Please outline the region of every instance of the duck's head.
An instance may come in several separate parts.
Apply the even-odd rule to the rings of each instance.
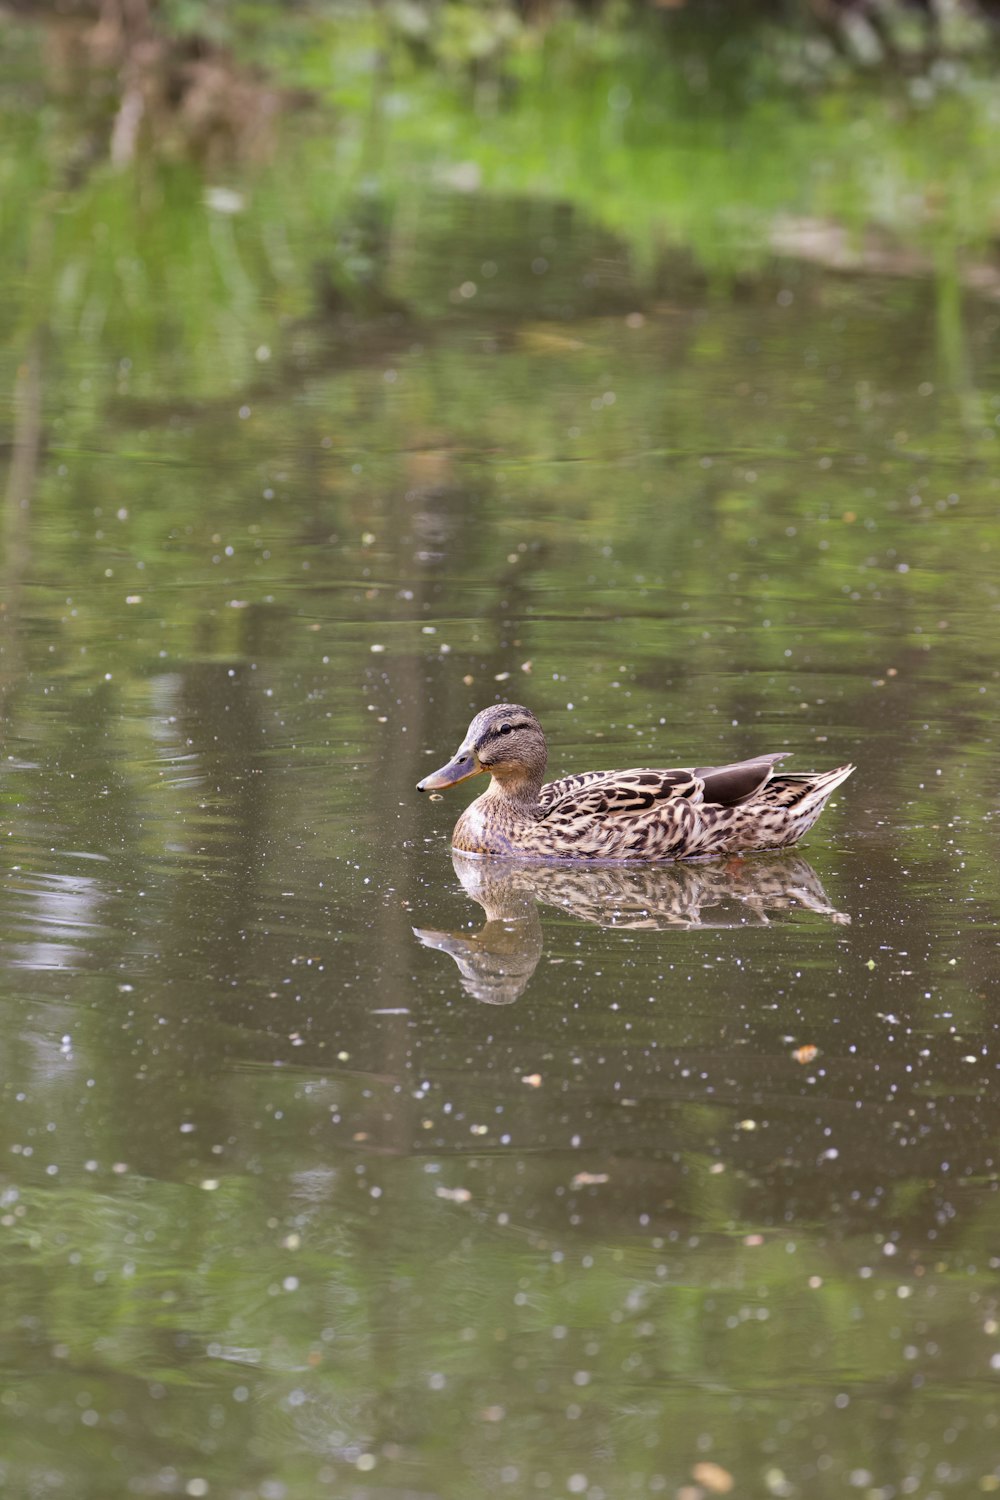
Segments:
[[[418,783],[417,790],[424,791],[445,789],[482,772],[489,772],[503,788],[511,793],[537,791],[541,784],[547,760],[546,742],[539,723],[531,711],[521,705],[499,704],[488,707],[474,717],[458,750],[448,763]]]

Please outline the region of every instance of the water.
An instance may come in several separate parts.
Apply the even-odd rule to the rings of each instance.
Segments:
[[[841,275],[778,260],[738,287],[712,287],[680,256],[644,280],[621,244],[576,213],[427,189],[416,218],[385,235],[381,297],[360,312],[311,302],[307,278],[264,340],[237,294],[211,317],[195,285],[143,343],[138,311],[32,322],[30,276],[11,285],[23,313],[3,366],[11,437],[3,573],[2,1206],[5,1328],[0,1474],[11,1495],[305,1497],[528,1495],[966,1496],[1000,1489],[996,816],[998,316],[989,303],[955,303],[929,280]],[[549,732],[552,775],[600,766],[709,762],[786,749],[797,767],[859,764],[803,848],[784,855],[650,871],[509,871],[453,863],[447,838],[469,787],[430,804],[413,785],[456,747],[474,710],[500,696],[530,703]],[[317,222],[293,249],[303,265],[321,264],[327,228]],[[198,210],[220,244],[231,231],[212,207]]]

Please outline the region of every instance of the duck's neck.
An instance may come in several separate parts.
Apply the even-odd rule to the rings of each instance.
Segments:
[[[528,816],[537,808],[542,782],[541,772],[537,776],[522,770],[517,774],[500,775],[493,771],[488,789],[483,795],[483,800],[488,800],[498,808]]]

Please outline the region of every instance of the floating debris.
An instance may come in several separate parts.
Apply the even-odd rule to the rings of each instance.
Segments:
[[[705,1461],[695,1464],[692,1470],[692,1477],[700,1484],[712,1493],[722,1495],[730,1493],[734,1489],[735,1481],[731,1473],[720,1465],[710,1461]]]
[[[467,1189],[462,1187],[452,1188],[440,1185],[435,1190],[436,1197],[447,1201],[464,1204],[471,1200],[473,1194]]]

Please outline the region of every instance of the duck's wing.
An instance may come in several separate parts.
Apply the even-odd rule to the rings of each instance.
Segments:
[[[696,769],[692,774],[702,783],[704,802],[728,807],[738,805],[750,799],[770,780],[776,763],[785,757],[788,752],[778,752],[719,767],[705,767]]]
[[[697,803],[734,806],[751,798],[770,778],[775,762],[782,758],[780,753],[719,767],[663,769],[640,768],[607,772],[593,772],[564,778],[543,787],[540,794],[541,819],[574,819],[643,812],[681,798]]]
[[[702,802],[702,781],[689,769],[667,770],[636,768],[567,778],[544,787],[540,796],[542,820],[568,820],[643,812],[667,801],[683,797]]]
[[[551,807],[565,797],[599,781],[603,781],[620,773],[600,771],[593,771],[564,777],[542,786],[539,795],[539,803],[544,808]]]

